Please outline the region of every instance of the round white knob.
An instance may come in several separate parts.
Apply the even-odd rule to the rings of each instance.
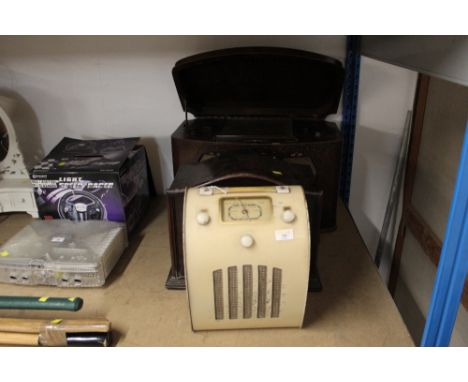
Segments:
[[[247,234],[242,236],[241,237],[240,242],[242,246],[246,248],[250,248],[254,243],[254,240],[252,236]]]
[[[209,223],[210,221],[210,217],[208,213],[204,211],[200,211],[196,216],[197,223],[201,225],[205,225]]]
[[[286,223],[290,223],[294,221],[296,217],[295,213],[291,210],[289,209],[287,209],[283,211],[282,216],[282,220]]]

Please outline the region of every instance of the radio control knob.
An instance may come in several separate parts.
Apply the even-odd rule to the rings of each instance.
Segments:
[[[286,223],[291,223],[296,219],[296,215],[291,209],[287,209],[283,211],[282,216],[282,220]]]
[[[210,221],[210,217],[208,213],[204,211],[200,211],[196,216],[197,223],[201,225],[207,225]]]
[[[254,240],[252,236],[247,234],[242,236],[241,237],[240,242],[243,247],[248,248],[252,247],[254,243]]]

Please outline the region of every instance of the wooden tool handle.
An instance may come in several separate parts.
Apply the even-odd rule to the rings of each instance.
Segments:
[[[0,332],[34,333],[38,333],[46,327],[51,327],[60,325],[63,328],[68,332],[93,331],[91,332],[105,332],[110,331],[111,327],[109,321],[105,319],[40,319],[12,318],[0,318]]]
[[[43,326],[45,326],[51,320],[37,319],[30,319],[8,318],[0,318],[0,332],[5,332],[28,333],[34,333],[38,334]]]
[[[0,344],[19,345],[66,346],[110,346],[111,340],[111,325],[109,321],[105,319],[55,319],[51,320],[35,319],[5,318],[0,318]]]
[[[21,333],[1,332],[0,330],[0,345],[9,345],[30,346],[39,346],[38,334]]]

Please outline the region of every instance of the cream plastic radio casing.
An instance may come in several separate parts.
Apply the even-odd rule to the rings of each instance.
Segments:
[[[310,241],[308,211],[303,189],[299,186],[286,186],[269,187],[191,188],[186,191],[184,207],[184,241],[185,273],[192,326],[193,330],[283,327],[302,327],[307,297],[310,257]],[[285,210],[288,217],[293,213],[294,219],[284,219]]]

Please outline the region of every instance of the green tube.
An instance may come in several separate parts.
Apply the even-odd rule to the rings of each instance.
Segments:
[[[76,311],[78,311],[83,306],[83,300],[78,297],[65,298],[45,297],[35,297],[13,296],[0,296],[0,309],[21,309],[44,310]]]

